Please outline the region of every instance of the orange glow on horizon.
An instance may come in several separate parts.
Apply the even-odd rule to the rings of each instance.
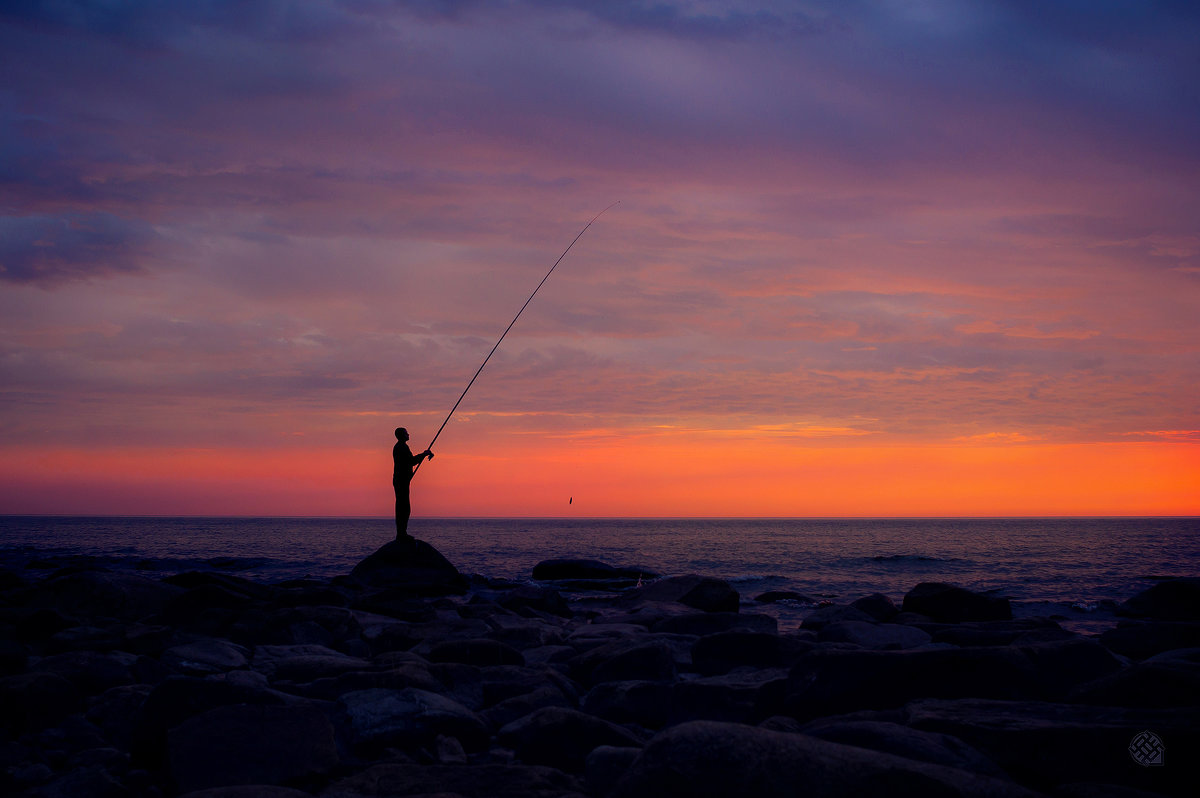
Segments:
[[[959,442],[937,445],[855,445],[828,447],[751,440],[742,444],[691,434],[627,442],[609,441],[578,445],[548,440],[521,448],[460,454],[444,450],[434,462],[423,467],[412,488],[415,516],[612,517],[800,517],[1200,515],[1200,449],[1193,445],[1165,442],[1065,444]],[[167,451],[146,449],[6,451],[0,461],[0,508],[14,514],[337,516],[386,516],[391,513],[390,460],[387,450],[255,450],[225,449]]]

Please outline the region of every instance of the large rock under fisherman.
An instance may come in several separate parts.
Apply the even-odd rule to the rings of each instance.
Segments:
[[[354,567],[350,575],[353,580],[366,587],[399,589],[419,596],[436,596],[465,593],[469,581],[440,552],[427,542],[413,538],[390,541]]]

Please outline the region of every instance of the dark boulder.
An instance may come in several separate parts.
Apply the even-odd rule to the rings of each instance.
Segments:
[[[1009,620],[1013,617],[1008,599],[989,596],[945,583],[927,582],[919,584],[906,594],[902,606],[903,611],[921,614],[937,622],[956,623],[967,621]]]
[[[245,648],[221,639],[201,639],[171,647],[164,652],[161,658],[163,664],[176,672],[189,675],[202,676],[248,667],[248,652]]]
[[[546,686],[502,700],[478,714],[492,729],[498,729],[539,709],[552,706],[572,708],[574,703],[558,688]]]
[[[677,674],[673,649],[665,640],[657,639],[634,638],[616,640],[591,649],[567,662],[570,673],[581,684],[593,684],[606,681],[637,680],[672,680]]]
[[[792,602],[805,605],[816,605],[819,601],[806,595],[793,591],[767,591],[755,597],[754,601],[760,603],[775,603],[783,601]]]
[[[582,580],[653,579],[659,575],[645,569],[616,567],[597,560],[576,558],[556,558],[539,562],[533,569],[532,578],[541,581]]]
[[[1170,650],[1200,647],[1200,623],[1190,622],[1150,621],[1122,621],[1116,628],[1107,630],[1100,635],[1100,642],[1112,651],[1135,660],[1142,660]]]
[[[1200,577],[1165,580],[1130,598],[1118,607],[1117,613],[1124,615],[1170,621],[1200,621]]]
[[[637,747],[599,746],[590,753],[586,760],[585,780],[592,794],[601,796],[608,795],[633,764],[641,752]]]
[[[168,741],[171,776],[181,792],[230,785],[302,783],[331,771],[339,762],[332,723],[322,710],[304,706],[231,705],[216,708],[191,718],[170,731]]]
[[[804,719],[862,710],[877,710],[901,707],[910,700],[927,697],[957,698],[962,697],[1012,698],[1041,697],[1036,669],[1020,652],[1005,648],[992,648],[885,651],[853,650],[815,650],[801,658],[790,671],[784,706],[787,714]]]
[[[1050,790],[1063,783],[1090,782],[1115,785],[1169,795],[1193,795],[1199,769],[1195,759],[1185,752],[1200,750],[1200,710],[1193,708],[1171,709],[1126,708],[1028,701],[1003,701],[976,699],[946,700],[929,699],[912,702],[903,709],[907,726],[952,735],[980,751],[1020,782],[1036,789]],[[1166,744],[1165,767],[1146,767],[1136,762],[1128,750],[1136,737],[1148,729]],[[1171,751],[1181,752],[1172,761]]]
[[[899,611],[890,597],[880,593],[876,593],[856,600],[849,605],[866,613],[877,621],[888,622],[895,618]]]
[[[706,795],[730,798],[830,798],[853,795],[928,796],[980,796],[1033,798],[1033,794],[1011,783],[951,768],[822,740],[807,735],[782,733],[743,725],[706,721],[694,721],[669,728],[652,739],[613,792],[615,798],[657,798],[669,795]]]
[[[370,749],[378,749],[388,746],[413,746],[432,742],[440,735],[455,737],[468,750],[477,750],[486,744],[488,729],[478,715],[459,703],[445,696],[414,688],[399,690],[371,689],[343,694],[337,704],[347,720],[354,744]]]
[[[217,787],[194,791],[180,797],[182,798],[310,798],[310,793],[287,787],[268,785],[233,785],[235,786]]]
[[[668,616],[653,623],[650,628],[655,632],[688,635],[701,636],[734,630],[768,633],[776,633],[778,624],[776,619],[768,615],[755,613],[723,612],[688,613]]]
[[[1018,641],[1032,642],[1036,640],[1067,639],[1073,636],[1054,621],[1046,618],[1029,618],[1000,621],[984,621],[943,624],[934,622],[913,624],[929,633],[934,643],[947,643],[962,647],[1008,645]]]
[[[81,690],[65,678],[55,673],[37,671],[0,678],[0,705],[5,708],[0,714],[0,726],[15,734],[28,730],[35,730],[55,725],[68,715],[79,710],[82,705],[83,695]]]
[[[283,704],[285,699],[282,695],[262,688],[238,684],[227,680],[216,680],[179,676],[166,679],[152,689],[133,718],[131,752],[137,761],[151,767],[159,767],[166,753],[166,738],[168,730],[196,715],[220,706],[244,704],[275,706]]]
[[[701,637],[692,647],[692,662],[696,671],[705,675],[717,675],[726,673],[735,668],[748,666],[757,668],[789,666],[814,647],[815,643],[798,637],[747,631],[729,631]]]
[[[804,618],[801,627],[806,630],[819,631],[828,625],[848,621],[864,623],[875,623],[877,619],[860,609],[847,605],[832,605],[817,609]]]
[[[110,572],[97,570],[86,570],[50,577],[33,590],[36,605],[50,606],[65,614],[81,618],[93,618],[100,617],[131,621],[162,612],[170,600],[183,592],[180,588],[134,574]]]
[[[1082,638],[1074,638],[1058,641],[1011,646],[1029,660],[1037,673],[1039,689],[1044,697],[1055,699],[1060,698],[1079,686],[1122,670],[1122,663],[1111,652],[1095,640]]]
[[[851,720],[841,716],[814,721],[802,727],[801,732],[824,740],[905,757],[913,760],[952,767],[1004,779],[1007,775],[992,761],[975,749],[951,735],[915,729],[897,723],[871,720]]]
[[[123,652],[97,652],[81,650],[62,653],[43,658],[32,667],[32,671],[55,673],[73,683],[86,696],[96,695],[110,688],[130,684],[136,681],[134,677],[134,666],[137,660],[136,655]]]
[[[573,778],[552,768],[511,764],[447,765],[379,764],[336,782],[321,792],[321,798],[391,798],[395,796],[460,796],[464,798],[567,798],[582,794],[582,786]]]
[[[642,741],[629,731],[608,721],[576,710],[558,707],[548,707],[536,711],[501,728],[497,736],[499,744],[512,748],[520,759],[529,764],[541,764],[576,773],[583,771],[587,755],[599,745],[622,746],[640,746]]]
[[[673,716],[673,684],[665,681],[625,680],[602,682],[593,687],[582,699],[581,708],[584,712],[617,723],[634,723],[650,729],[660,728],[670,722]]]
[[[1183,706],[1200,707],[1200,648],[1169,651],[1079,686],[1070,696],[1073,702],[1105,706],[1168,708]]]
[[[680,681],[674,685],[672,695],[672,722],[695,720],[711,720],[744,723],[755,723],[778,712],[785,694],[788,672],[783,669],[761,669]]]
[[[830,642],[850,643],[869,649],[889,650],[914,648],[929,643],[931,639],[929,634],[916,627],[887,623],[870,623],[859,621],[840,621],[824,625],[818,635],[818,641],[823,643]]]
[[[740,603],[740,595],[724,580],[694,575],[686,575],[666,578],[628,592],[624,598],[627,603],[642,601],[677,602],[707,612],[738,612]]]
[[[226,593],[239,596],[246,600],[268,602],[277,594],[277,588],[273,586],[251,581],[243,578],[227,574],[201,571],[190,571],[164,577],[161,581],[184,589],[192,589],[204,586],[220,587]]]
[[[434,596],[465,593],[469,583],[448,560],[429,544],[420,540],[412,539],[407,541],[393,541],[386,544],[355,566],[350,575],[354,581],[367,587],[387,588],[421,596]]]
[[[455,662],[479,666],[500,665],[510,665],[523,666],[525,662],[524,656],[517,650],[508,645],[495,640],[483,638],[460,640],[450,640],[434,644],[425,656],[431,662]]]
[[[496,602],[504,608],[528,617],[541,613],[568,618],[572,617],[573,613],[567,601],[558,591],[548,587],[529,585],[522,585],[511,590],[503,592]]]

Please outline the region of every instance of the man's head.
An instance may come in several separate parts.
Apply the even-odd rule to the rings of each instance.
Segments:
[[[409,435],[406,429],[401,427],[395,429],[395,436],[399,441],[404,442],[409,441]]]

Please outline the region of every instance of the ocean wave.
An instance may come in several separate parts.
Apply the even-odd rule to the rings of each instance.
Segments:
[[[876,562],[960,562],[960,558],[946,557],[940,557],[918,554],[893,554],[891,555],[875,555],[865,559]]]
[[[725,578],[727,581],[733,584],[747,584],[774,580],[782,582],[787,580],[785,577],[773,574],[769,575],[741,574]]]

